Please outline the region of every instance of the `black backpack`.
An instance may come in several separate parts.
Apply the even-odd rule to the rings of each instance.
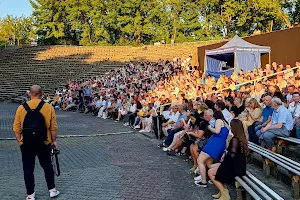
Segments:
[[[27,112],[23,124],[23,128],[22,132],[23,136],[23,143],[27,145],[27,144],[32,145],[36,144],[40,144],[47,140],[47,129],[43,115],[39,112],[45,103],[44,101],[41,101],[37,107],[36,109],[31,109],[26,102],[22,105]]]

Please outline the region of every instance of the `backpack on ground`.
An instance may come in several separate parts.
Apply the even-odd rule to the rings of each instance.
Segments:
[[[43,115],[39,112],[45,103],[44,101],[41,101],[37,107],[36,109],[31,109],[26,102],[22,105],[27,112],[23,124],[22,135],[23,133],[23,143],[27,145],[28,144],[32,145],[34,144],[38,144],[42,143],[47,140],[47,129]]]

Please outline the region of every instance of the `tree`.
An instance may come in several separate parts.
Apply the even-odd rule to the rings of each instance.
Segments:
[[[31,17],[16,17],[8,16],[0,20],[0,41],[2,41],[6,44],[10,43],[13,44],[19,45],[24,44],[30,44],[31,40],[31,39],[36,38],[35,30],[32,19]]]

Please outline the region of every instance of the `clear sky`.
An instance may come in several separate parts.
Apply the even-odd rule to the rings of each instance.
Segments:
[[[8,15],[18,16],[19,17],[23,15],[25,16],[29,16],[32,14],[32,10],[33,10],[29,1],[30,0],[0,0],[0,18],[4,17]]]

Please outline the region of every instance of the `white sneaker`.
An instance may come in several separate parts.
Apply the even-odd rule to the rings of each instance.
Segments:
[[[199,176],[195,177],[194,176],[194,180],[198,182],[202,180],[202,178],[200,174]]]
[[[165,152],[170,151],[167,147],[162,148],[163,151]]]
[[[146,131],[143,129],[138,132],[143,133]]]
[[[137,125],[133,128],[137,129],[140,129],[140,125]]]
[[[35,200],[35,192],[32,194],[27,196],[26,200]]]
[[[124,124],[122,125],[126,126],[129,126],[129,123],[127,122]]]
[[[49,189],[50,197],[51,198],[58,196],[60,193],[58,190],[55,189],[57,188],[54,188],[50,190]]]
[[[194,174],[200,174],[200,171],[198,167],[197,167],[194,172]]]

